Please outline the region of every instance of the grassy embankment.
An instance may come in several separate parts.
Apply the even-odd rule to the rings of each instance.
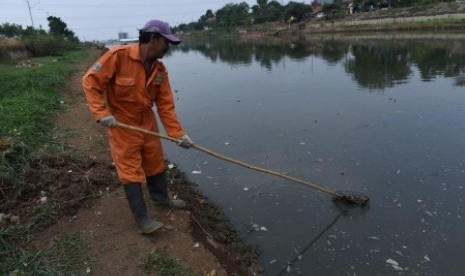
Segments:
[[[424,5],[402,8],[395,8],[384,10],[378,10],[370,12],[364,12],[333,18],[329,20],[309,20],[302,22],[296,23],[294,27],[289,30],[280,30],[284,33],[293,33],[298,32],[311,34],[314,33],[323,33],[348,32],[352,33],[363,32],[418,32],[461,31],[465,28],[465,15],[463,12],[465,5],[458,3],[442,3],[433,5]]]
[[[47,249],[35,252],[27,249],[33,236],[33,232],[48,218],[52,217],[56,212],[52,202],[42,205],[34,210],[30,217],[25,221],[19,216],[9,213],[15,202],[20,202],[24,195],[27,186],[22,177],[30,158],[37,154],[40,149],[50,144],[52,132],[54,127],[54,117],[61,108],[59,100],[59,89],[73,72],[73,64],[84,56],[85,52],[72,52],[60,57],[54,57],[42,58],[31,63],[31,67],[25,66],[16,67],[12,65],[5,65],[0,68],[0,117],[1,124],[0,131],[0,205],[2,210],[0,224],[0,274],[20,273],[37,274],[41,273],[52,274],[74,271],[77,265],[86,264],[87,257],[83,254],[85,245],[80,237],[74,234],[70,234],[63,239],[57,241]]]
[[[31,166],[31,160],[38,159],[44,155],[67,156],[65,142],[54,139],[55,119],[66,107],[60,100],[62,89],[66,81],[77,69],[76,64],[84,60],[88,53],[84,51],[72,51],[58,57],[46,57],[33,60],[18,67],[11,64],[1,65],[0,70],[0,235],[0,275],[20,274],[35,275],[39,274],[54,275],[86,274],[91,271],[92,256],[88,255],[86,238],[76,233],[67,233],[42,249],[36,250],[32,248],[31,243],[36,233],[57,219],[69,199],[51,196],[42,202],[31,204],[32,208],[24,208],[24,205],[41,199],[40,194],[42,187],[35,187],[36,183],[28,183],[24,176]],[[140,260],[140,266],[148,272],[160,271],[168,275],[174,275],[178,272],[189,276],[189,271],[167,256],[164,251],[152,252],[145,260]]]

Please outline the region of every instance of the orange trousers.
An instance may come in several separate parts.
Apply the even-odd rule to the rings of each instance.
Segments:
[[[159,138],[149,135],[130,130],[119,128],[115,128],[113,129],[108,129],[108,134],[111,154],[116,167],[119,179],[122,184],[126,184],[135,182],[139,183],[143,183],[146,181],[146,177],[160,173],[164,171],[164,156],[161,142]],[[146,129],[157,132],[158,132],[158,127],[154,119],[151,127]]]

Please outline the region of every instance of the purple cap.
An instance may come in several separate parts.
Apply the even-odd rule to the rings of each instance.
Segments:
[[[180,43],[182,41],[181,40],[173,35],[169,26],[168,23],[158,20],[155,19],[148,21],[140,31],[145,32],[154,32],[159,33],[164,37],[172,44],[176,45]]]

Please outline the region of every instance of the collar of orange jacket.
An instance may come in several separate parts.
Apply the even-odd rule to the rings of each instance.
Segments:
[[[135,60],[141,60],[140,53],[139,43],[135,43],[135,44],[130,45],[129,49],[130,53],[129,54],[130,58],[134,59]]]
[[[131,44],[129,47],[129,57],[134,60],[142,62],[140,54],[140,48],[138,43],[136,44]],[[158,66],[159,68],[163,68],[163,64],[158,60],[155,61],[155,66]]]

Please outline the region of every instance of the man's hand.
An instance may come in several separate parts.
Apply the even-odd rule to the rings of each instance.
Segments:
[[[194,144],[193,142],[188,135],[184,135],[179,138],[177,144],[181,147],[188,149],[189,148]]]
[[[115,128],[116,124],[116,120],[114,116],[113,115],[109,115],[109,116],[104,117],[99,120],[98,121],[99,124],[106,127],[111,128]]]

